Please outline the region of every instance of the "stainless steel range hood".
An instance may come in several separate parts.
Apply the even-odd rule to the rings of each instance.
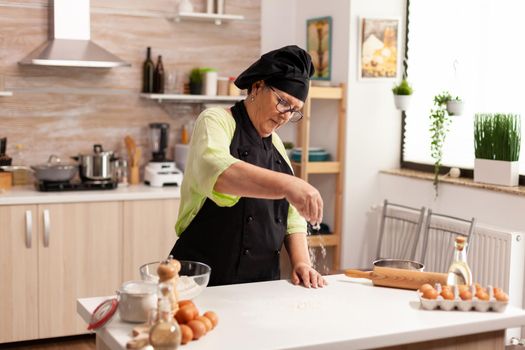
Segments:
[[[50,22],[49,26],[50,34],[50,40],[39,47],[22,60],[18,64],[31,65],[56,66],[83,67],[108,68],[123,66],[130,66],[130,64],[122,60],[101,47],[90,40],[90,0],[50,0]]]

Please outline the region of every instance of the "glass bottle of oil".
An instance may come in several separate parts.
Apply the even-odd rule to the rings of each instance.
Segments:
[[[168,297],[162,295],[159,303],[158,320],[156,324],[154,324],[150,330],[149,339],[150,345],[152,345],[155,350],[174,350],[178,349],[181,343],[181,331],[177,322],[173,317],[171,303]]]
[[[459,236],[455,238],[455,247],[453,261],[449,268],[448,272],[447,281],[447,285],[472,285],[472,274],[469,266],[467,262],[466,248],[468,244],[465,237]]]

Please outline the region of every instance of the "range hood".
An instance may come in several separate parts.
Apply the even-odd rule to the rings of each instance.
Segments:
[[[123,66],[130,66],[130,64],[122,60],[101,47],[90,40],[90,0],[50,0],[49,24],[50,40],[45,43],[32,52],[18,64],[27,65],[58,66],[81,67],[108,68]]]

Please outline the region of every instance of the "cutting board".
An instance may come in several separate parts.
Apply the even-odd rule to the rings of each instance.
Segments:
[[[376,266],[373,271],[365,271],[350,269],[345,270],[345,275],[349,277],[360,278],[366,278],[371,280],[375,286],[380,286],[416,290],[422,285],[428,283],[434,285],[436,282],[446,286],[447,274],[434,272],[422,272],[418,271]]]

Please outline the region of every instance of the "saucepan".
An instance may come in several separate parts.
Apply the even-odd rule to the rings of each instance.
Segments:
[[[345,276],[357,278],[366,278],[372,280],[373,284],[377,286],[381,286],[416,290],[423,284],[427,283],[432,284],[438,283],[442,284],[446,284],[447,274],[432,272],[423,272],[424,264],[415,261],[396,259],[380,259],[373,262],[373,271],[364,271],[352,269],[345,270]]]
[[[25,166],[2,166],[0,169],[7,171],[26,170],[32,172],[38,181],[63,182],[71,180],[76,174],[78,170],[78,163],[73,163],[63,162],[57,155],[51,155],[46,163],[29,167]]]

